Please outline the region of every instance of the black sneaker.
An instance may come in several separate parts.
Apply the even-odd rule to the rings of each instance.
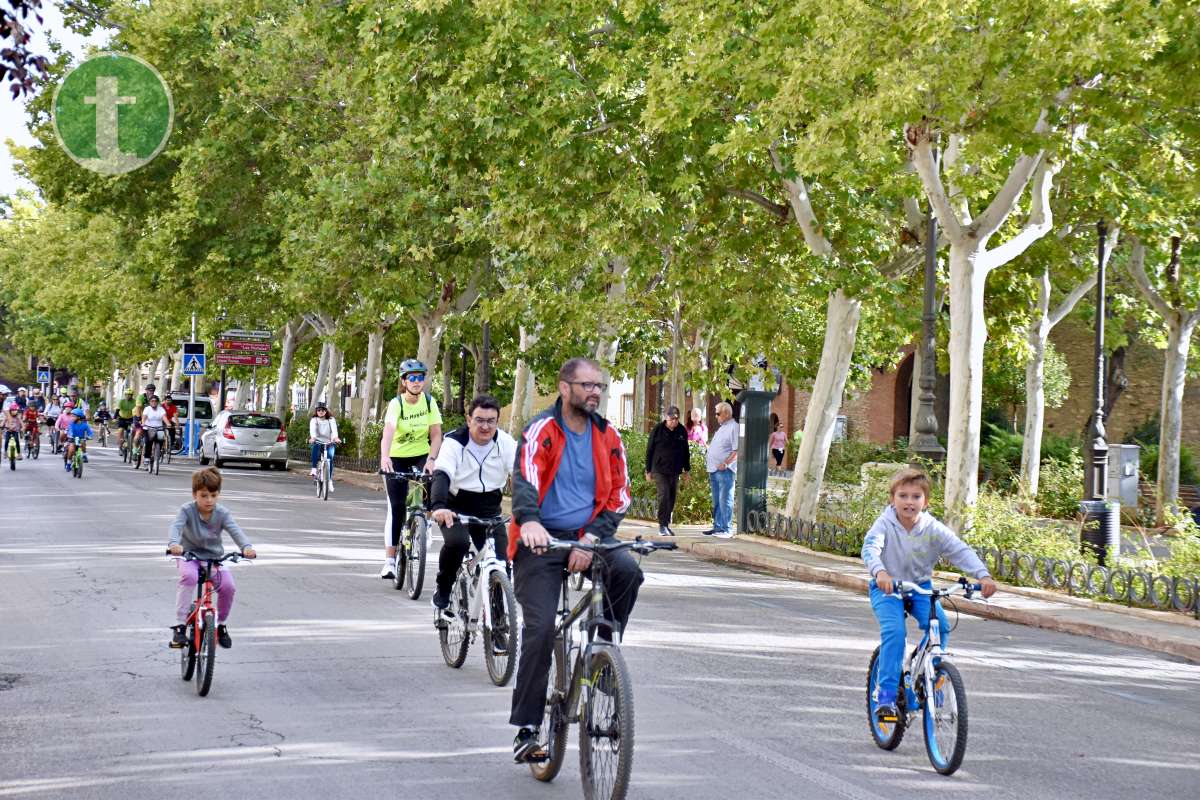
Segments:
[[[449,607],[449,597],[441,592],[440,590],[435,590],[431,600],[431,603],[434,608],[443,611]]]
[[[889,703],[879,704],[876,710],[876,720],[881,724],[896,724],[898,721],[898,711],[896,705]]]
[[[513,747],[514,759],[515,763],[527,763],[547,760],[548,755],[539,743],[539,733],[536,728],[522,727],[515,737]]]
[[[218,643],[221,648],[228,649],[232,647],[231,639],[227,630],[227,626],[223,624],[219,624],[217,627],[217,637]]]
[[[187,640],[185,634],[185,625],[181,624],[172,626],[173,636],[168,646],[173,649],[183,649],[187,644]]]

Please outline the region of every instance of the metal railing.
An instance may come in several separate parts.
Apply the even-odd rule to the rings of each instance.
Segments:
[[[360,457],[335,453],[333,464],[335,468],[349,471],[373,474],[379,470],[379,458]],[[289,447],[288,454],[289,461],[301,462],[305,465],[311,465],[311,450],[307,447]]]
[[[1110,568],[1082,561],[1070,561],[989,547],[977,551],[995,578],[1014,584],[1045,588],[1128,605],[1190,613],[1200,620],[1200,577],[1183,578],[1127,568]],[[826,523],[808,523],[773,512],[756,511],[748,514],[748,532],[806,546],[813,549],[853,556],[859,555],[863,538],[835,525]]]

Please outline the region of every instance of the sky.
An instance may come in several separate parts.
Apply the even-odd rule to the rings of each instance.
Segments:
[[[12,194],[17,188],[34,188],[27,182],[20,180],[13,170],[13,161],[7,143],[8,139],[24,147],[35,143],[27,128],[27,119],[25,111],[25,98],[14,101],[6,83],[0,90],[0,141],[5,143],[0,149],[0,195]],[[107,35],[99,31],[87,39],[77,36],[65,27],[57,2],[53,0],[44,0],[42,14],[44,22],[40,26],[31,16],[27,21],[33,31],[32,52],[49,55],[47,34],[53,37],[78,59],[91,47],[102,45],[107,39]],[[53,91],[53,86],[45,86],[42,91]]]

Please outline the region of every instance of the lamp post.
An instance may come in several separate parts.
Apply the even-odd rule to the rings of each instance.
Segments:
[[[936,290],[936,279],[937,221],[930,205],[926,233],[926,252],[924,274],[924,290],[921,340],[919,345],[921,356],[920,395],[914,436],[910,444],[911,456],[914,462],[921,461],[941,462],[945,456],[945,451],[937,439],[937,420],[934,407],[936,378],[936,319],[934,305]],[[938,164],[938,154],[935,148],[933,154],[935,169]]]
[[[1085,478],[1084,500],[1104,500],[1107,493],[1107,475],[1108,449],[1104,420],[1105,365],[1104,340],[1104,329],[1106,309],[1106,268],[1105,259],[1107,227],[1103,219],[1097,223],[1098,249],[1095,324],[1094,366],[1095,372],[1095,409],[1092,416],[1092,423],[1088,432],[1089,448]]]

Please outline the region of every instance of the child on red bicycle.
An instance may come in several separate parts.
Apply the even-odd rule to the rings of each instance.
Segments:
[[[35,442],[40,435],[39,425],[41,416],[36,406],[31,401],[28,405],[22,415],[24,430],[27,434],[32,434]]]
[[[246,558],[255,558],[256,552],[243,531],[234,520],[228,509],[217,504],[222,482],[221,472],[212,467],[198,469],[192,476],[193,501],[182,506],[171,526],[168,548],[170,555],[181,555],[188,550],[201,559],[219,559],[223,554],[222,531],[228,532]],[[169,646],[173,648],[186,647],[185,624],[199,577],[200,561],[176,561],[179,572],[176,609],[177,620]],[[225,624],[231,610],[236,590],[232,574],[222,565],[211,573],[218,598],[218,643],[223,648],[231,648],[231,640]]]

